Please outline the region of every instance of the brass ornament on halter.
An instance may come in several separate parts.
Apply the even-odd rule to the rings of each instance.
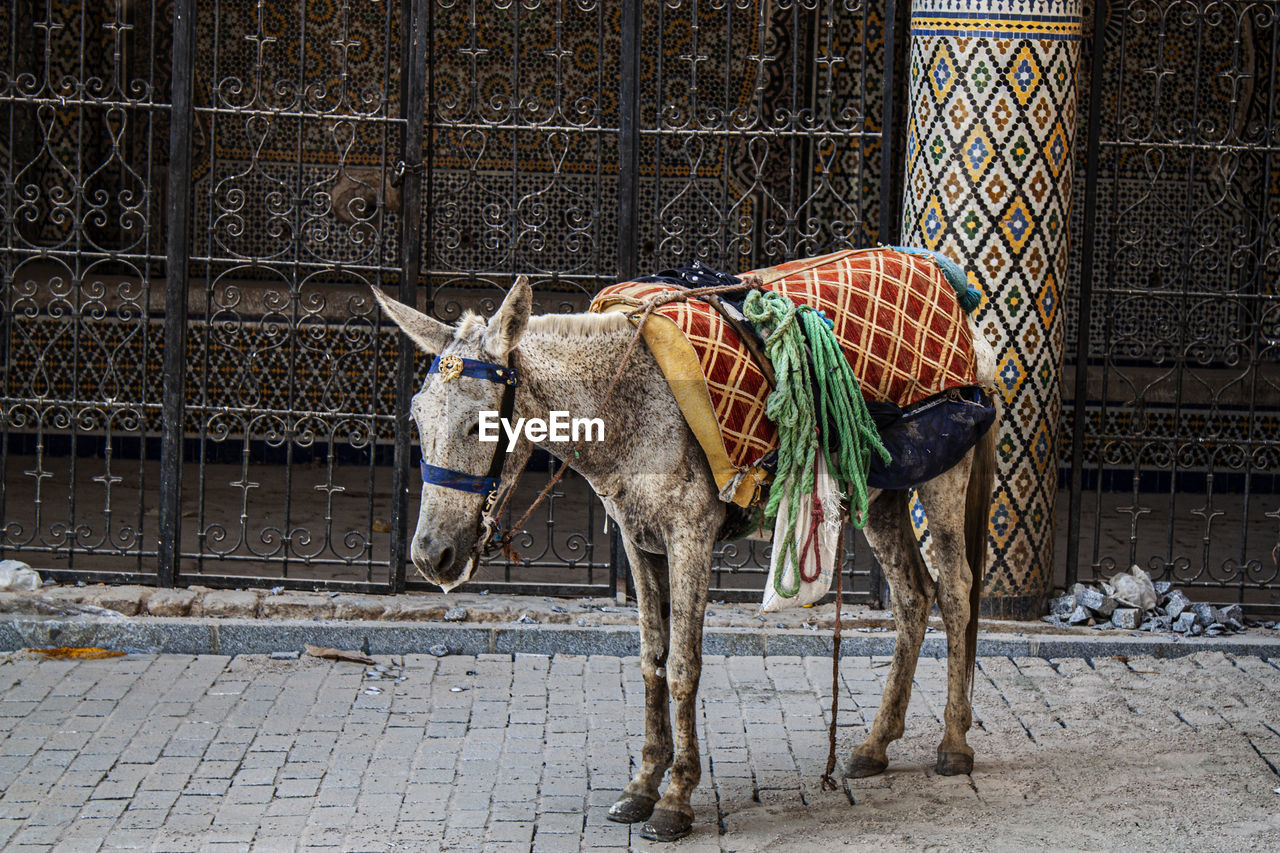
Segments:
[[[459,356],[453,355],[445,355],[440,358],[438,367],[438,371],[442,382],[449,382],[454,380],[461,376],[464,366],[463,361]]]

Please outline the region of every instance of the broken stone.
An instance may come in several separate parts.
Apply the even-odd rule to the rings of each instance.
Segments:
[[[1204,633],[1204,627],[1197,620],[1192,626],[1190,632],[1191,636],[1199,636]]]
[[[1076,595],[1070,593],[1053,599],[1050,603],[1050,614],[1065,619],[1076,609],[1078,603]]]
[[[1190,632],[1195,623],[1195,614],[1188,610],[1181,613],[1174,620],[1172,624],[1172,630],[1179,633],[1185,633]]]
[[[438,657],[448,656],[449,652],[448,648],[442,644],[436,644],[429,647],[428,652],[432,655]]]
[[[1112,613],[1111,623],[1119,628],[1132,630],[1138,628],[1141,622],[1141,610],[1134,608],[1118,608]]]
[[[1174,590],[1169,593],[1167,601],[1165,605],[1165,611],[1171,618],[1175,619],[1179,618],[1182,613],[1190,608],[1191,603],[1184,593],[1179,590]]]
[[[467,620],[468,611],[462,607],[454,607],[447,610],[443,616],[444,621],[455,622],[461,622]]]
[[[1082,606],[1077,606],[1067,619],[1068,623],[1073,625],[1086,623],[1091,618],[1088,610]]]
[[[1218,611],[1218,621],[1227,624],[1233,621],[1243,624],[1244,617],[1242,609],[1239,604],[1233,604]]]
[[[274,660],[298,660],[301,654],[297,651],[274,651],[269,654],[269,659]]]
[[[1154,582],[1154,589],[1158,596],[1164,596],[1170,593],[1173,586],[1172,582],[1166,581]]]
[[[1196,624],[1202,628],[1207,627],[1217,621],[1214,609],[1211,605],[1202,602],[1198,602],[1191,605],[1190,610],[1195,614]]]
[[[1076,597],[1079,604],[1093,611],[1099,616],[1108,619],[1116,608],[1116,600],[1095,589],[1085,589]]]

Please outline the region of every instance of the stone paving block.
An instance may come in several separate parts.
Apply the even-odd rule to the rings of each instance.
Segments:
[[[183,793],[192,796],[198,796],[221,797],[226,794],[230,785],[230,781],[225,779],[201,778],[192,778],[183,789]]]
[[[134,808],[131,803],[130,808],[120,817],[117,823],[117,827],[124,830],[141,829],[156,829],[162,826],[168,809],[154,809]]]
[[[157,589],[152,591],[145,604],[146,612],[153,616],[164,617],[180,617],[189,615],[193,605],[199,596],[197,592],[187,589]]]
[[[48,847],[56,843],[61,839],[66,827],[62,824],[51,825],[47,824],[32,824],[29,820],[26,825],[13,835],[6,849],[10,850],[24,845]]]
[[[313,808],[307,815],[307,826],[319,828],[341,828],[347,826],[355,815],[355,807],[336,807]]]
[[[257,615],[259,595],[256,591],[246,590],[214,590],[205,594],[200,601],[192,606],[190,615],[222,618],[252,618]]]
[[[333,613],[333,618],[340,620],[370,620],[382,618],[389,605],[386,596],[355,594],[341,594],[332,599]]]
[[[0,798],[0,837],[62,819],[53,809],[85,798],[70,826],[98,829],[95,837],[168,851],[167,840],[193,837],[245,850],[251,841],[201,833],[235,823],[255,830],[254,839],[284,838],[320,849],[385,849],[390,838],[422,839],[425,849],[454,843],[469,849],[488,835],[495,849],[545,850],[617,848],[656,849],[604,817],[639,756],[643,727],[643,690],[635,660],[522,657],[427,659],[433,683],[410,701],[418,708],[403,727],[388,727],[391,716],[357,697],[362,675],[325,662],[159,657],[96,662],[132,685],[117,694],[106,730],[124,732],[108,753],[96,751],[104,737],[60,750],[0,756],[0,771],[15,778]],[[983,724],[969,736],[980,756],[994,756],[991,739],[1007,733],[1032,750],[1024,724],[1047,749],[1089,730],[1090,718],[1125,712],[1123,696],[1158,727],[1166,717],[1185,733],[1207,733],[1209,744],[1242,744],[1241,760],[1270,773],[1260,755],[1280,753],[1280,737],[1262,729],[1253,708],[1274,708],[1277,668],[1263,662],[1265,676],[1221,656],[1171,661],[1133,657],[1127,667],[1106,659],[1083,667],[1031,658],[981,660],[974,709]],[[772,801],[800,808],[844,795],[818,792],[815,777],[825,756],[825,661],[708,659],[704,667],[701,719],[703,782],[695,791],[696,831],[680,848],[717,847],[717,808],[731,815]],[[98,720],[67,701],[103,703],[105,678],[82,678],[77,667],[61,666],[40,683],[22,676],[34,706],[8,730],[56,736],[69,716]],[[1182,689],[1181,722],[1150,686],[1169,676],[1180,685],[1196,685],[1208,668],[1239,673],[1226,689],[1234,705],[1213,713],[1215,702]],[[844,745],[864,723],[851,723],[854,694],[877,704],[885,669],[847,658],[842,664],[842,688],[859,687],[841,698]],[[944,663],[924,661],[917,670],[916,698],[908,712],[931,720],[942,709]],[[929,730],[923,775],[908,787],[937,787],[939,802],[952,802],[951,780],[928,781],[937,734]],[[173,742],[209,744],[204,755],[171,755],[166,747]],[[305,782],[317,786],[308,794],[276,798],[275,786]],[[340,724],[327,732],[311,729],[317,713]],[[138,835],[123,830],[130,825],[153,823],[163,811],[162,824]],[[478,816],[447,824],[464,803]],[[199,789],[203,781],[230,783],[221,794]],[[440,690],[458,682],[473,688],[458,695]],[[973,788],[963,779],[955,791],[974,800]],[[229,755],[211,751],[229,743],[243,748]],[[905,746],[922,736],[909,724]],[[467,722],[478,707],[485,725]],[[724,843],[732,847],[733,822]]]
[[[294,779],[283,779],[275,786],[275,798],[309,797],[315,797],[319,785],[318,780],[314,779],[292,778]]]

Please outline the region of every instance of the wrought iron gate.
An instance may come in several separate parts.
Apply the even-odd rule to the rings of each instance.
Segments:
[[[491,311],[516,273],[532,274],[541,310],[576,310],[605,282],[692,256],[734,270],[887,235],[877,203],[887,192],[881,126],[892,106],[880,68],[892,54],[894,21],[860,0],[525,0],[405,0],[401,4],[319,0],[170,0],[102,5],[9,0],[0,25],[9,53],[0,83],[4,114],[3,393],[0,550],[37,553],[53,578],[394,590],[414,585],[404,570],[412,497],[410,433],[399,420],[423,367],[375,311],[366,286],[381,286],[449,321],[468,308]],[[618,579],[618,552],[598,503],[582,481],[569,480],[521,545],[521,565],[497,564],[482,573],[494,586],[544,592],[611,592]],[[718,553],[717,598],[762,582],[761,553],[727,544]],[[879,590],[868,569],[851,563],[852,588]]]
[[[1280,177],[1280,31],[1276,2],[1187,2],[1115,0],[1101,5],[1088,79],[1079,83],[1090,105],[1080,132],[1088,147],[1076,221],[1083,219],[1074,351],[1067,354],[1075,369],[1063,454],[1070,491],[1065,581],[1102,577],[1135,564],[1206,599],[1243,602],[1258,611],[1280,612],[1280,501]]]
[[[893,135],[902,133],[902,3],[855,0],[439,0],[237,0],[92,3],[10,0],[0,6],[0,354],[0,553],[27,555],[58,579],[402,590],[413,495],[411,432],[398,421],[423,367],[374,311],[365,286],[383,287],[447,320],[472,307],[490,311],[516,273],[532,274],[541,310],[577,310],[601,284],[693,256],[730,270],[896,236]],[[1065,581],[1093,578],[1136,562],[1215,597],[1275,608],[1280,452],[1280,164],[1276,3],[1116,0],[1098,6],[1096,34],[1084,53],[1074,272],[1064,288],[1070,340],[1063,468]],[[611,592],[617,581],[618,555],[599,505],[581,480],[569,480],[521,545],[528,559],[484,570],[493,586],[550,592]],[[762,552],[728,544],[717,550],[716,594],[761,584]],[[879,590],[872,567],[849,560],[860,596]]]

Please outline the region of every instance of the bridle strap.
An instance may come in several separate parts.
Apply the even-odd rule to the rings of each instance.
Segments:
[[[496,490],[499,484],[498,480],[491,476],[476,476],[466,474],[450,469],[433,466],[422,460],[420,464],[422,479],[424,483],[436,485],[456,490],[482,494],[487,494]]]
[[[484,516],[494,503],[501,484],[501,476],[509,452],[507,443],[499,436],[486,475],[479,476],[431,465],[423,459],[420,463],[421,478],[424,483],[466,492],[486,495],[486,500],[482,506],[478,527],[484,527]],[[442,355],[434,359],[427,373],[440,373],[444,382],[453,381],[459,377],[478,378],[504,386],[499,415],[502,422],[509,422],[514,410],[515,390],[519,382],[519,371],[515,367],[459,357],[454,355]]]
[[[500,385],[513,386],[517,385],[519,380],[519,372],[517,368],[451,355],[437,355],[428,370],[428,374],[441,373],[444,381],[451,381],[460,376],[465,377],[483,379]]]
[[[491,515],[500,490],[502,473],[509,455],[509,445],[499,435],[486,475],[479,476],[431,465],[422,459],[420,466],[423,482],[465,492],[485,495],[476,520],[476,535],[471,557],[477,560],[488,548],[489,542],[498,530],[496,515]],[[427,374],[439,373],[443,382],[453,381],[460,377],[481,379],[503,386],[499,415],[501,423],[509,423],[514,411],[515,391],[519,381],[519,370],[509,364],[502,365],[451,355],[439,355],[433,361]]]

